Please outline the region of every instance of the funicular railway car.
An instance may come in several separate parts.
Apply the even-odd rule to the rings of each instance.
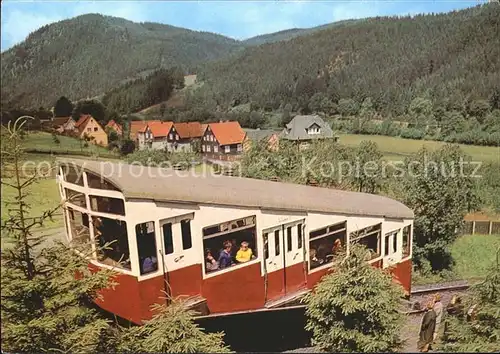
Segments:
[[[324,274],[328,272],[338,249],[355,242],[366,245],[370,252],[373,266],[389,268],[394,277],[409,294],[411,283],[411,248],[413,212],[403,204],[382,196],[246,178],[219,176],[195,176],[187,172],[118,163],[77,160],[59,160],[58,182],[64,203],[64,216],[67,236],[76,251],[88,257],[90,268],[113,268],[118,274],[116,288],[102,290],[102,300],[96,300],[100,307],[118,316],[138,324],[152,316],[151,304],[165,302],[165,291],[172,297],[183,296],[189,304],[205,315],[216,315],[275,308],[289,305],[311,290]],[[108,248],[101,249],[106,242],[111,242]]]

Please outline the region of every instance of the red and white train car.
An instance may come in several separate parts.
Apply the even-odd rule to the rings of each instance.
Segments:
[[[413,212],[403,204],[382,196],[300,185],[226,176],[195,176],[190,172],[105,162],[79,160],[69,161],[61,160],[58,179],[61,196],[65,201],[64,215],[67,237],[76,250],[87,256],[91,267],[114,268],[118,274],[116,288],[103,290],[103,300],[98,300],[98,305],[110,312],[138,324],[151,317],[150,305],[166,301],[163,291],[167,291],[171,297],[186,296],[189,302],[204,314],[222,314],[286,306],[312,289],[322,276],[329,271],[337,247],[357,242],[364,244],[371,250],[373,266],[390,268],[395,279],[409,292],[411,284],[411,248]],[[236,255],[244,241],[252,251],[252,258],[246,249]],[[221,252],[226,252],[221,262],[217,263]],[[100,246],[110,242],[110,246],[103,250]],[[209,252],[215,259],[207,257]]]

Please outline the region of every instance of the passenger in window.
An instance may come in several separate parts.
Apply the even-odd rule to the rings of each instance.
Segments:
[[[232,245],[231,241],[225,241],[223,245],[223,249],[220,253],[218,261],[220,270],[221,269],[226,268],[231,266],[234,264],[232,255],[231,254]]]
[[[329,254],[329,250],[330,248],[324,243],[323,243],[318,246],[316,257],[323,263],[326,259],[328,254]]]
[[[249,248],[249,243],[245,241],[241,242],[241,246],[236,255],[236,261],[239,263],[244,263],[250,261],[253,257],[254,259],[253,253],[251,248]]]
[[[157,261],[156,257],[152,255],[145,258],[143,262],[143,274],[149,273],[157,270]]]
[[[219,265],[212,255],[211,250],[207,248],[205,251],[206,255],[206,271],[209,272],[219,269]]]
[[[314,268],[322,264],[323,262],[323,261],[317,258],[316,255],[316,249],[312,248],[311,248],[309,252],[311,268]]]
[[[333,255],[335,255],[339,253],[341,251],[342,247],[342,243],[340,239],[338,237],[334,242],[334,244],[332,250]]]

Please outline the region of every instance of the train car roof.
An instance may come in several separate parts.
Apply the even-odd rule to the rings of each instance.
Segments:
[[[58,159],[58,164],[71,164],[103,177],[114,184],[121,190],[126,199],[149,199],[154,201],[209,204],[295,211],[302,211],[396,218],[414,218],[414,212],[402,203],[384,196],[303,185],[262,180],[248,178],[206,174],[196,176],[187,171],[175,171],[169,168],[150,167],[105,161],[94,161],[79,159],[70,160],[64,159]]]

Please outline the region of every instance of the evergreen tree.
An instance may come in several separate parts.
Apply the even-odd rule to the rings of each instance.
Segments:
[[[167,305],[154,305],[152,309],[155,313],[152,319],[145,322],[141,327],[131,327],[127,329],[122,329],[119,342],[118,351],[124,352],[177,353],[230,353],[229,348],[223,342],[224,333],[206,333],[194,323],[193,318],[194,312],[185,308],[183,301],[176,300]]]
[[[355,244],[350,246],[349,256],[340,255],[333,265],[332,272],[324,276],[312,292],[305,297],[307,322],[306,329],[312,331],[314,345],[319,349],[328,352],[397,352],[402,344],[399,337],[403,316],[398,310],[403,292],[400,286],[392,282],[391,276],[381,269],[374,267],[367,263],[367,249],[363,246]]]
[[[2,280],[1,311],[2,350],[10,352],[31,352],[54,351],[77,353],[84,353],[109,350],[108,339],[110,334],[108,321],[101,318],[89,305],[99,290],[109,285],[110,271],[89,272],[87,260],[68,250],[65,245],[56,240],[51,246],[37,228],[43,226],[46,221],[52,217],[57,209],[44,211],[42,215],[32,215],[27,198],[31,189],[41,176],[35,171],[31,177],[23,177],[21,169],[24,150],[19,137],[25,122],[23,116],[7,128],[7,141],[3,141],[2,157],[7,157],[3,163],[13,172],[13,177],[1,180],[3,187],[14,189],[16,196],[15,201],[8,204],[9,215],[2,223],[2,233],[8,243],[2,250],[1,259],[1,276]]]
[[[73,109],[74,108],[72,103],[69,99],[64,96],[61,96],[56,102],[54,106],[54,117],[67,117],[71,116]]]

